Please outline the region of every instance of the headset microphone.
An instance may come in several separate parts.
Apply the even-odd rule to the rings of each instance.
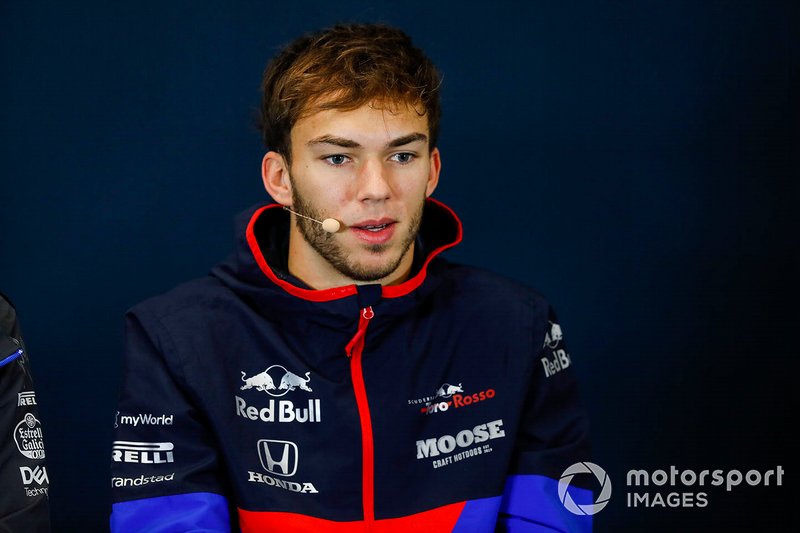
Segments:
[[[342,223],[335,219],[331,218],[327,218],[321,221],[305,215],[299,213],[293,210],[286,206],[283,206],[283,209],[303,218],[319,223],[322,226],[323,230],[329,233],[337,233],[341,229]]]

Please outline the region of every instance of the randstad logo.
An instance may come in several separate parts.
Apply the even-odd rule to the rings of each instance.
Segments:
[[[609,478],[605,471],[599,466],[593,463],[587,461],[574,464],[567,468],[562,474],[558,483],[558,490],[559,498],[567,510],[577,515],[594,515],[603,509],[607,504],[611,496],[612,486]],[[593,504],[576,504],[568,490],[569,486],[573,478],[577,474],[588,474],[593,474],[601,486],[601,491],[597,498]]]
[[[245,384],[239,388],[245,390],[253,388],[260,391],[265,392],[274,397],[280,397],[297,388],[307,392],[312,392],[312,390],[308,385],[310,378],[310,372],[305,372],[305,378],[291,372],[281,365],[272,365],[264,371],[248,378],[245,372],[241,372],[241,379]],[[281,392],[271,392],[276,390]]]

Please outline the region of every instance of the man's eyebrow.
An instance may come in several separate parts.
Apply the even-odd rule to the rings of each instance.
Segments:
[[[306,143],[310,146],[318,144],[329,144],[345,148],[358,148],[362,146],[358,143],[349,139],[338,137],[330,135],[324,135],[319,137],[312,139]]]
[[[319,144],[327,144],[345,148],[361,148],[360,144],[350,139],[328,135],[324,135],[310,140],[307,144],[311,146]],[[423,141],[427,141],[428,137],[424,134],[420,133],[412,133],[392,140],[386,144],[386,148],[393,148],[403,146],[414,142]]]
[[[428,137],[421,133],[413,133],[395,139],[389,142],[386,147],[390,148],[399,147],[413,142],[422,141],[427,141]]]

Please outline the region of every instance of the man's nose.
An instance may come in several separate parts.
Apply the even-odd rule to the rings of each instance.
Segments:
[[[359,169],[358,176],[358,199],[364,201],[382,201],[388,199],[391,195],[391,188],[388,179],[387,169],[384,168],[380,160],[370,159],[363,163]]]

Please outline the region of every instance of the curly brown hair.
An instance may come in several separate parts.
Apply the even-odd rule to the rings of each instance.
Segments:
[[[266,147],[290,159],[290,131],[300,118],[324,109],[352,110],[368,103],[392,111],[399,105],[407,105],[428,118],[429,146],[431,150],[436,146],[441,113],[439,97],[441,79],[431,60],[413,44],[409,36],[400,30],[381,24],[349,24],[339,25],[301,37],[288,45],[270,62],[263,76],[260,126]]]

